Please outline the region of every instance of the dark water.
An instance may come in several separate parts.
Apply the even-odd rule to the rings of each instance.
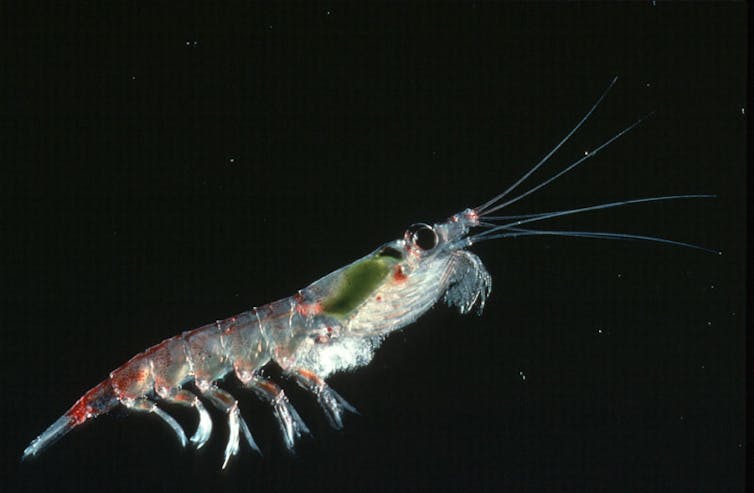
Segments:
[[[400,6],[254,7],[51,9],[19,12],[3,7],[4,30],[2,192],[2,357],[3,491],[182,490],[485,491],[742,491],[744,467],[744,178],[746,9],[742,4],[643,4]],[[440,220],[465,207],[478,205],[514,181],[566,134],[616,74],[620,79],[596,114],[530,183],[539,183],[644,114],[657,112],[643,124],[576,170],[511,208],[511,213],[538,212],[662,194],[715,193],[718,199],[640,205],[552,221],[546,227],[654,235],[721,249],[722,256],[655,244],[559,238],[533,238],[491,242],[475,248],[493,274],[493,293],[483,317],[461,316],[441,306],[387,341],[368,368],[331,378],[331,384],[363,413],[347,418],[344,432],[331,431],[310,397],[283,383],[315,437],[300,442],[297,457],[286,456],[268,409],[231,382],[223,385],[235,394],[265,456],[261,459],[245,448],[226,473],[218,473],[227,430],[217,412],[213,439],[202,452],[181,451],[167,426],[143,416],[105,416],[65,438],[32,463],[18,462],[23,448],[82,394],[135,353],[173,334],[284,296],[397,236],[412,222]],[[170,409],[191,433],[196,422],[192,413]]]

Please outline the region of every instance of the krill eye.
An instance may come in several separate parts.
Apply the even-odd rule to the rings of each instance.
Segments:
[[[438,241],[437,235],[432,227],[426,224],[421,223],[419,224],[415,224],[409,227],[406,233],[407,238],[417,247],[422,250],[427,251],[432,249],[437,245]]]

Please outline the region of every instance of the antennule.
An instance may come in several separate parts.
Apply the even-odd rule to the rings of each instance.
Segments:
[[[494,197],[485,203],[474,209],[481,215],[487,207],[491,206],[498,200],[504,197],[513,190],[538,169],[546,163],[549,159],[588,119],[601,103],[618,79],[616,75],[610,83],[590,109],[565,137],[534,166],[507,189]]]

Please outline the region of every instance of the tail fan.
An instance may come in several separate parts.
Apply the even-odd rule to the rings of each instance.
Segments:
[[[108,412],[118,404],[118,400],[110,383],[108,379],[90,390],[82,397],[62,416],[50,426],[40,435],[34,439],[24,451],[22,458],[24,460],[37,455],[77,426],[92,418]]]

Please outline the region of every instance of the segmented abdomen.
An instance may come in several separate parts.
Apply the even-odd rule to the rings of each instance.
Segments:
[[[271,333],[282,339],[291,335],[291,299],[285,299],[183,333],[163,341],[138,354],[109,375],[114,392],[120,400],[135,399],[145,396],[153,390],[161,397],[172,395],[184,384],[192,380],[200,390],[205,391],[214,382],[233,370],[241,382],[247,383],[256,371],[270,360],[270,344],[264,333]]]
[[[261,375],[259,370],[271,360],[275,361],[289,377],[316,397],[332,426],[341,428],[343,411],[356,411],[324,382],[324,377],[335,370],[353,366],[355,361],[365,365],[371,357],[372,345],[358,358],[344,357],[343,352],[354,347],[335,344],[343,321],[343,313],[328,313],[323,308],[336,285],[336,300],[347,295],[348,284],[337,283],[341,269],[312,284],[295,295],[183,333],[163,341],[138,354],[110,373],[109,377],[86,393],[61,417],[31,443],[24,452],[24,457],[33,456],[83,422],[109,411],[119,403],[134,411],[152,413],[169,425],[184,446],[188,441],[180,424],[156,404],[153,394],[167,403],[191,407],[199,414],[199,424],[190,440],[198,449],[210,438],[212,422],[200,397],[181,387],[193,380],[202,397],[227,415],[229,431],[224,457],[223,468],[239,449],[239,437],[243,436],[252,448],[258,450],[248,426],[240,414],[237,399],[214,383],[233,370],[241,383],[270,405],[282,432],[286,448],[292,449],[297,438],[308,433],[308,429],[279,386]],[[311,370],[300,366],[302,362],[312,364]],[[327,369],[320,377],[315,370]]]

